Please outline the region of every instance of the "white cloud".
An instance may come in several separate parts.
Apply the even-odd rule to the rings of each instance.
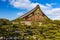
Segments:
[[[36,6],[38,3],[32,3],[28,0],[10,0],[10,4],[17,8],[29,9],[30,9]]]
[[[51,7],[52,4],[50,4],[46,3],[46,6]]]
[[[37,3],[33,3],[29,0],[11,0],[9,1],[12,6],[16,8],[20,8],[30,10],[36,6],[38,4],[39,4],[43,12],[47,15],[50,15],[47,17],[50,17],[52,19],[60,19],[60,8],[53,8],[53,4],[54,5],[57,3],[52,3],[50,4],[46,3],[46,5],[41,4]],[[17,15],[22,15],[24,13],[22,12],[18,12]]]
[[[11,5],[17,8],[19,8],[28,9],[28,10],[33,8],[37,5],[39,4],[43,9],[47,9],[45,8],[50,7],[54,4],[53,3],[49,4],[47,2],[46,6],[38,3],[33,3],[29,0],[11,0],[9,1]]]
[[[58,16],[53,19],[57,20],[60,20],[60,16]]]
[[[51,14],[54,16],[58,16],[59,13],[60,15],[60,8],[53,8],[51,9],[46,11],[45,13],[52,15]]]
[[[17,15],[19,16],[23,15],[23,12],[18,12]]]
[[[56,5],[58,3],[49,3],[51,4],[46,3],[46,6],[51,7],[53,6],[51,5]]]
[[[45,13],[51,17],[53,16],[52,20],[53,19],[60,19],[60,8],[53,8],[49,10],[46,10]]]

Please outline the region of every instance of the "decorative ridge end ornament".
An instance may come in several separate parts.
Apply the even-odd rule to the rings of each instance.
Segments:
[[[41,11],[43,10],[41,10],[39,5],[38,5],[30,11],[19,17],[20,18],[24,19],[24,21],[32,21],[33,20],[41,22],[45,19],[43,18],[49,18]]]
[[[40,8],[40,6],[39,5],[35,6]]]

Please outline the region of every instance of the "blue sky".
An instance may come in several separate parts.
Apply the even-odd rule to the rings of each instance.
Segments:
[[[10,20],[16,19],[17,18],[22,15],[26,13],[30,10],[34,8],[36,5],[40,5],[41,10],[50,18],[52,19],[56,19],[60,20],[60,0],[0,0],[0,18],[6,18]]]

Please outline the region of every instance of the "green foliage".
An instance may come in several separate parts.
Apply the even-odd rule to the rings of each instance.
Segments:
[[[32,21],[30,26],[25,25],[24,23],[22,23],[23,19],[16,19],[17,20],[9,21],[8,19],[0,19],[0,36],[9,37],[12,36],[12,37],[15,37],[15,36],[20,37],[21,40],[60,40],[60,20],[51,20],[51,19],[47,19],[47,18],[43,22],[41,22],[42,24],[41,25],[39,24],[40,22],[37,22],[37,21]],[[13,24],[12,22],[14,22]],[[40,25],[40,26],[39,26]]]

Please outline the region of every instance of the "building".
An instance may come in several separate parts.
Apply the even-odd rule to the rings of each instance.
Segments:
[[[25,20],[23,22],[28,25],[31,25],[31,21],[35,20],[34,21],[42,22],[44,19],[44,18],[48,18],[42,11],[39,5],[38,5],[30,11],[23,15],[18,18],[23,18]]]

